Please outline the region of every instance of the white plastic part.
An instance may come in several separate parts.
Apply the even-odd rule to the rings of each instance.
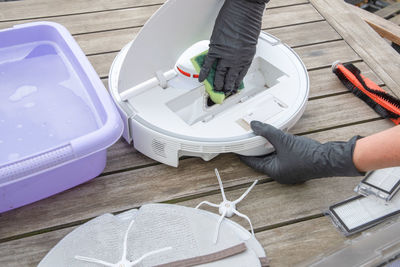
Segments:
[[[193,45],[182,54],[177,61],[176,66],[183,71],[190,75],[190,77],[186,76],[188,75],[183,75],[184,77],[183,78],[187,77],[189,79],[196,79],[196,75],[198,75],[191,61],[192,58],[200,54],[209,49],[209,43],[211,43],[207,40],[203,40],[203,41],[198,42]]]
[[[309,92],[309,81],[306,68],[294,51],[274,37],[265,33],[260,35],[254,60],[244,80],[245,88],[238,93],[229,97],[220,105],[207,106],[208,96],[203,85],[193,77],[193,69],[189,64],[190,58],[205,49],[212,32],[215,19],[223,2],[219,0],[168,0],[149,20],[136,38],[119,53],[110,70],[109,87],[112,95],[119,109],[125,125],[124,138],[129,142],[133,141],[135,148],[150,158],[172,166],[178,166],[180,156],[194,156],[209,160],[221,153],[231,152],[251,156],[257,156],[272,152],[273,148],[264,138],[254,135],[249,124],[253,120],[259,120],[284,130],[290,129],[299,119],[304,112]],[[167,81],[167,88],[160,87],[160,81],[156,76],[157,72],[168,72],[169,70],[179,73]],[[183,75],[177,67],[189,75]]]
[[[215,169],[215,173],[217,177],[219,184],[223,200],[219,205],[205,201],[202,202],[196,206],[196,209],[205,204],[219,209],[219,213],[221,216],[218,221],[214,238],[214,243],[218,242],[219,231],[222,221],[225,217],[229,218],[236,214],[236,215],[245,219],[249,222],[251,228],[251,232],[254,237],[254,230],[251,221],[248,216],[245,215],[236,210],[236,205],[244,199],[258,182],[256,179],[251,186],[237,199],[233,201],[230,201],[226,198],[221,178],[217,169]]]
[[[88,257],[80,256],[79,255],[75,256],[75,259],[87,262],[95,263],[106,266],[115,267],[132,267],[137,265],[143,261],[144,259],[153,255],[167,251],[172,249],[172,247],[167,247],[146,253],[139,258],[133,261],[129,261],[127,258],[127,252],[128,246],[127,241],[129,232],[134,224],[134,220],[132,220],[129,225],[127,230],[124,236],[122,257],[120,261],[114,264],[101,260],[93,258]]]
[[[124,101],[128,100],[128,99],[145,92],[150,89],[157,86],[161,86],[164,90],[165,89],[167,85],[167,81],[171,80],[173,78],[177,75],[176,71],[173,69],[162,74],[158,71],[157,73],[156,71],[156,77],[152,78],[137,85],[121,93],[121,99]]]
[[[333,62],[331,66],[332,72],[334,72],[339,64],[341,64],[341,62],[342,61],[338,60],[334,62]]]

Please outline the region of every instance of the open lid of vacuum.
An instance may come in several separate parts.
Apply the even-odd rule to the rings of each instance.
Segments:
[[[253,134],[249,125],[252,120],[257,120],[271,124],[280,129],[288,129],[298,120],[304,111],[309,91],[309,82],[306,68],[294,51],[274,37],[264,32],[260,35],[254,60],[244,80],[244,88],[237,93],[229,97],[221,104],[211,105],[203,84],[199,83],[190,59],[200,53],[208,49],[209,39],[213,29],[215,20],[224,1],[220,0],[169,0],[151,17],[135,39],[121,50],[111,67],[109,83],[111,93],[125,122],[124,138],[129,142],[137,138],[136,130],[132,134],[132,128],[138,128],[170,138],[181,141],[217,143],[222,142],[249,142],[265,145],[265,140]],[[135,147],[140,140],[134,140]]]

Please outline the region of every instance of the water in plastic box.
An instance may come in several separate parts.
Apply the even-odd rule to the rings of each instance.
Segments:
[[[83,83],[64,54],[58,49],[56,45],[49,42],[28,43],[20,46],[0,49],[0,165],[35,153],[53,148],[99,128],[98,119],[93,115],[92,106],[88,99]]]

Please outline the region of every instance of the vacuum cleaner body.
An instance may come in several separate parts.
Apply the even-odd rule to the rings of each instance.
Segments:
[[[208,49],[208,39],[211,35],[215,20],[222,5],[223,0],[168,0],[149,20],[135,39],[124,47],[115,59],[110,71],[109,80],[109,87],[125,124],[124,137],[128,142],[133,142],[136,149],[153,159],[171,166],[178,166],[180,156],[196,156],[208,161],[221,153],[233,152],[243,155],[262,155],[272,152],[273,148],[264,138],[254,135],[250,127],[250,121],[257,120],[271,124],[278,128],[286,130],[293,126],[303,114],[309,93],[309,82],[306,68],[294,51],[274,37],[265,33],[261,33],[258,42],[257,51],[252,64],[244,80],[244,89],[228,98],[221,104],[211,105],[203,84],[197,82],[198,75],[190,62],[191,58]]]

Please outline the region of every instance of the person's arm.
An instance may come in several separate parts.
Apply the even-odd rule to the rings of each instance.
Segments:
[[[379,169],[397,166],[400,166],[400,125],[384,131],[361,139],[357,141],[354,152],[353,157],[353,161],[355,165],[358,170],[364,172]]]
[[[287,184],[293,184],[303,182],[311,179],[336,176],[358,176],[367,171],[389,167],[400,166],[400,126],[395,127],[377,134],[364,138],[356,136],[345,142],[333,142],[321,143],[309,138],[301,136],[296,136],[282,131],[270,125],[255,121],[252,121],[251,126],[255,134],[265,137],[275,147],[275,152],[266,156],[258,157],[252,157],[240,156],[241,160],[248,165],[258,171],[265,173],[280,183]]]

